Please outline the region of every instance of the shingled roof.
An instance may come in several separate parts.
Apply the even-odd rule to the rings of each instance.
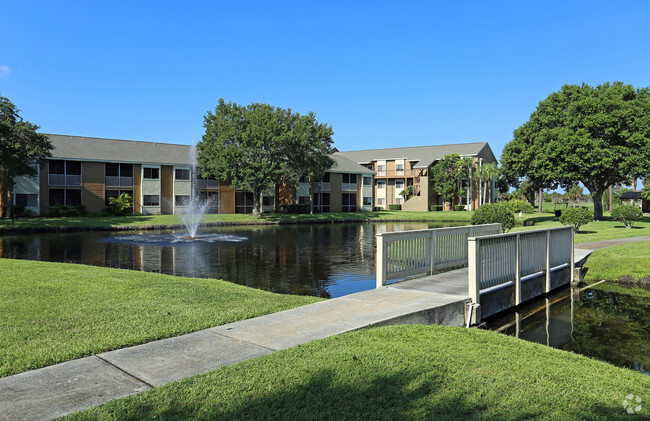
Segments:
[[[445,155],[456,153],[462,156],[474,156],[482,158],[488,162],[498,162],[487,142],[477,142],[475,143],[468,143],[440,145],[409,147],[347,151],[340,152],[340,154],[358,163],[368,163],[378,160],[383,160],[404,159],[408,161],[417,161],[414,168],[425,168],[437,161],[443,159]]]

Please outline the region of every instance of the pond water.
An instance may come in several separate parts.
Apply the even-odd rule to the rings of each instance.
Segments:
[[[581,291],[576,288],[567,288],[507,315],[493,318],[487,321],[487,328],[512,336],[584,355],[650,375],[650,298],[606,291],[595,288],[588,288]]]
[[[375,234],[382,232],[434,228],[458,224],[406,223],[290,225],[276,226],[244,226],[201,229],[197,240],[186,239],[183,231],[153,231],[56,233],[5,236],[0,238],[0,258],[9,258],[64,262],[155,272],[180,276],[223,279],[232,282],[269,291],[332,298],[375,288]]]

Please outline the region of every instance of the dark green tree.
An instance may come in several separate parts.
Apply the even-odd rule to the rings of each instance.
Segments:
[[[609,186],[625,182],[632,176],[641,178],[650,174],[650,88],[637,88],[617,82],[593,87],[586,85],[566,85],[558,92],[553,93],[539,104],[526,123],[515,130],[513,139],[504,149],[501,159],[503,171],[511,178],[528,178],[535,188],[554,189],[559,185],[566,188],[579,181],[588,189],[594,203],[594,219],[603,219],[602,195]]]
[[[313,113],[303,116],[290,110],[263,104],[255,103],[245,106],[220,99],[214,113],[210,112],[204,117],[205,134],[197,145],[199,167],[202,175],[228,180],[234,188],[252,192],[254,199],[253,214],[257,215],[261,213],[261,194],[282,182],[296,182],[300,176],[306,176],[313,180],[322,178],[324,172],[333,162],[328,154],[332,141],[331,137],[333,133],[331,127],[317,122]]]
[[[40,127],[22,119],[14,104],[7,98],[0,96],[0,189],[3,195],[1,202],[2,203],[1,216],[12,217],[12,211],[14,184],[14,177],[22,175],[37,175],[37,169],[32,164],[39,164],[46,158],[51,156],[52,144],[47,136],[36,132]]]
[[[432,168],[431,178],[433,183],[433,189],[442,196],[443,200],[450,202],[452,211],[454,199],[460,198],[467,192],[462,183],[468,179],[469,168],[472,164],[471,160],[462,158],[457,153],[446,155],[443,159],[437,162]]]

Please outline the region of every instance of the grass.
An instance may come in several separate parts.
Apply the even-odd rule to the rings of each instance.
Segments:
[[[622,244],[602,249],[596,251],[590,256],[585,265],[586,272],[585,281],[611,280],[618,280],[624,277],[631,277],[637,280],[645,277],[650,276],[650,241]]]
[[[487,331],[436,326],[391,326],[357,331],[328,338],[169,384],[162,387],[111,402],[70,416],[70,420],[211,419],[255,420],[260,419],[286,420],[307,419],[334,420],[425,420],[523,420],[532,419],[593,420],[630,419],[621,403],[629,393],[640,396],[644,404],[639,417],[650,415],[650,377],[581,356]]]
[[[183,278],[151,273],[68,264],[0,259],[0,347],[0,377],[88,355],[163,338],[171,337],[198,330],[279,311],[319,301],[316,297],[280,295],[212,279]]]
[[[330,213],[298,215],[290,214],[264,214],[259,217],[241,214],[207,214],[201,222],[207,224],[250,224],[319,223],[344,222],[356,222],[408,220],[439,222],[470,222],[473,212],[412,212],[390,211],[379,211],[375,212]],[[0,219],[0,233],[15,230],[50,230],[73,229],[89,229],[101,227],[144,227],[178,225],[182,223],[177,215],[160,215],[126,216],[119,217],[111,216],[92,216],[51,218],[41,217],[16,219],[15,224],[9,219]]]

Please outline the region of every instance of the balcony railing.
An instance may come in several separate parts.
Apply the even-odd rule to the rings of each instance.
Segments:
[[[201,189],[215,189],[219,188],[219,180],[203,179],[197,179],[196,182],[196,188]]]
[[[390,177],[388,178],[397,177],[414,177],[418,176],[419,172],[418,170],[412,170],[407,169],[403,170],[391,170],[377,171],[376,177]]]
[[[133,187],[133,177],[126,177],[110,176],[106,176],[105,179],[105,184],[106,186],[117,187]]]
[[[347,192],[353,191],[357,191],[358,189],[358,184],[356,183],[342,183],[342,191]]]
[[[314,189],[314,191],[323,192],[329,192],[331,187],[330,182],[316,182],[313,187]]]
[[[48,181],[49,185],[64,186],[81,186],[81,175],[76,175],[54,174],[48,174]]]

